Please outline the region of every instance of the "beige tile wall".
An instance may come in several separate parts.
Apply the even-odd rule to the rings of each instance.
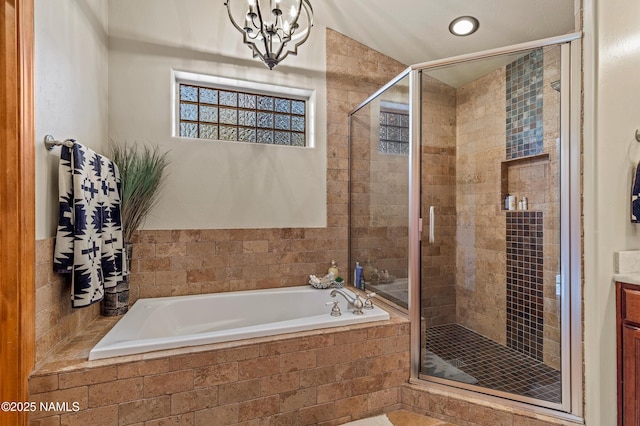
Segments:
[[[71,289],[70,276],[64,276],[53,272],[54,238],[36,241],[36,364],[40,363],[52,352],[67,341],[87,324],[95,319],[99,314],[99,304],[93,305],[87,308],[75,309],[71,307]]]
[[[456,256],[456,110],[457,101],[455,89],[427,75],[422,76],[422,161],[423,165],[422,176],[422,194],[421,205],[424,223],[421,247],[422,263],[422,313],[428,326],[452,323],[456,321],[456,297],[455,290]],[[434,207],[435,243],[428,242],[429,214],[430,205]]]
[[[408,267],[408,156],[381,154],[378,149],[379,141],[379,129],[377,125],[379,113],[379,102],[374,102],[358,112],[353,118],[352,139],[352,201],[351,256],[354,261],[358,261],[364,266],[366,271],[370,270],[369,266],[380,271],[386,270],[393,276],[406,279]],[[373,278],[365,275],[367,282]]]
[[[379,100],[374,100],[354,116],[352,136],[353,149],[352,168],[352,218],[354,225],[352,232],[352,258],[371,263],[380,270],[385,268],[395,277],[406,277],[408,269],[408,157],[401,155],[388,155],[379,153],[378,148],[379,135],[377,121],[379,114]],[[454,278],[455,268],[455,257],[451,256],[455,241],[455,181],[455,89],[425,75],[423,79],[423,162],[425,166],[423,177],[424,192],[423,211],[428,211],[428,205],[438,204],[439,229],[437,246],[423,246],[423,277],[428,278],[429,292],[423,292],[423,313],[435,323],[451,322],[455,316]],[[388,101],[408,103],[408,91],[406,85],[397,85],[379,97]]]
[[[156,425],[293,425],[336,425],[400,408],[400,386],[409,380],[409,322],[405,319],[397,318],[380,325],[361,325],[352,330],[308,333],[293,337],[283,337],[257,343],[228,346],[215,350],[118,363],[86,362],[60,369],[55,363],[32,376],[29,382],[30,402],[78,402],[78,411],[38,411],[30,414],[30,425],[71,425],[119,426],[135,424]]]
[[[382,154],[378,151],[379,133],[378,121],[379,115],[379,99],[359,111],[353,118],[351,157],[352,204],[351,259],[380,270],[388,270],[394,277],[406,277],[408,267],[407,254],[408,156]],[[366,62],[359,61],[360,67],[352,71],[345,68],[344,75],[333,84],[328,84],[328,95],[330,99],[354,99],[358,103],[345,105],[344,113],[348,114],[356,106],[406,68],[406,66],[337,33],[333,33],[330,38],[344,48],[334,59],[336,64],[348,62],[350,56],[367,58],[371,65],[362,67]],[[408,91],[406,87],[396,86],[381,96],[387,101],[407,102]],[[341,135],[348,145],[348,121],[343,121]]]
[[[505,68],[503,67],[458,89],[457,118],[457,180],[456,184],[457,210],[457,234],[456,305],[458,323],[502,344],[506,344],[506,242],[505,216],[502,211],[500,162],[505,159],[505,123],[506,119],[505,94]]]
[[[325,228],[209,230],[141,231],[135,237],[132,257],[130,295],[132,302],[140,298],[198,294],[294,286],[307,284],[309,274],[325,274],[332,259],[337,260],[339,266],[345,265],[347,227],[331,227]]]

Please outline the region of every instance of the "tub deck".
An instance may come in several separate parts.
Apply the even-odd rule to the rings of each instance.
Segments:
[[[35,368],[31,376],[45,375],[58,372],[65,372],[103,366],[133,362],[165,357],[240,347],[252,344],[259,344],[302,337],[309,337],[321,335],[330,332],[342,333],[355,330],[404,324],[408,333],[409,321],[404,314],[393,306],[383,303],[377,303],[389,314],[390,320],[370,322],[320,329],[295,332],[202,345],[154,351],[145,353],[113,357],[89,361],[88,357],[91,350],[115,325],[123,317],[99,317],[65,343],[53,351],[41,362]]]
[[[118,320],[110,318],[99,318],[45,360],[29,378],[29,400],[38,404],[42,402],[77,403],[78,411],[36,411],[28,414],[31,425],[51,424],[73,426],[93,425],[98,418],[104,426],[150,423],[148,424],[243,425],[259,421],[265,424],[339,424],[396,410],[401,407],[401,386],[409,381],[409,319],[385,307],[391,316],[389,320],[364,323],[261,337],[88,361],[89,351]]]

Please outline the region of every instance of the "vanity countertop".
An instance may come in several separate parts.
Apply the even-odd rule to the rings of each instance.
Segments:
[[[615,282],[618,282],[630,284],[640,285],[640,273],[621,273],[617,274],[614,274],[613,277]]]
[[[615,272],[613,276],[615,282],[619,282],[631,284],[640,285],[640,250],[632,250],[628,251],[620,251],[615,253],[614,258],[614,264]]]

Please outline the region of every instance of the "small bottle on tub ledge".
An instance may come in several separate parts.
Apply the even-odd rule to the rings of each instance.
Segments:
[[[360,262],[356,262],[355,268],[354,271],[354,287],[358,288],[359,289],[364,290],[363,273],[363,267],[358,263]]]
[[[336,261],[332,259],[330,267],[328,269],[328,273],[333,273],[334,279],[338,277],[339,277],[339,269],[336,264]]]

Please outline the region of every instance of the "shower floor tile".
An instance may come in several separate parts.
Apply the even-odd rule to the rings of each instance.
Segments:
[[[426,343],[427,349],[465,373],[472,376],[478,380],[478,386],[557,403],[561,402],[561,376],[560,372],[534,359],[524,355],[512,349],[501,345],[458,324],[447,324],[428,328],[426,332]]]

